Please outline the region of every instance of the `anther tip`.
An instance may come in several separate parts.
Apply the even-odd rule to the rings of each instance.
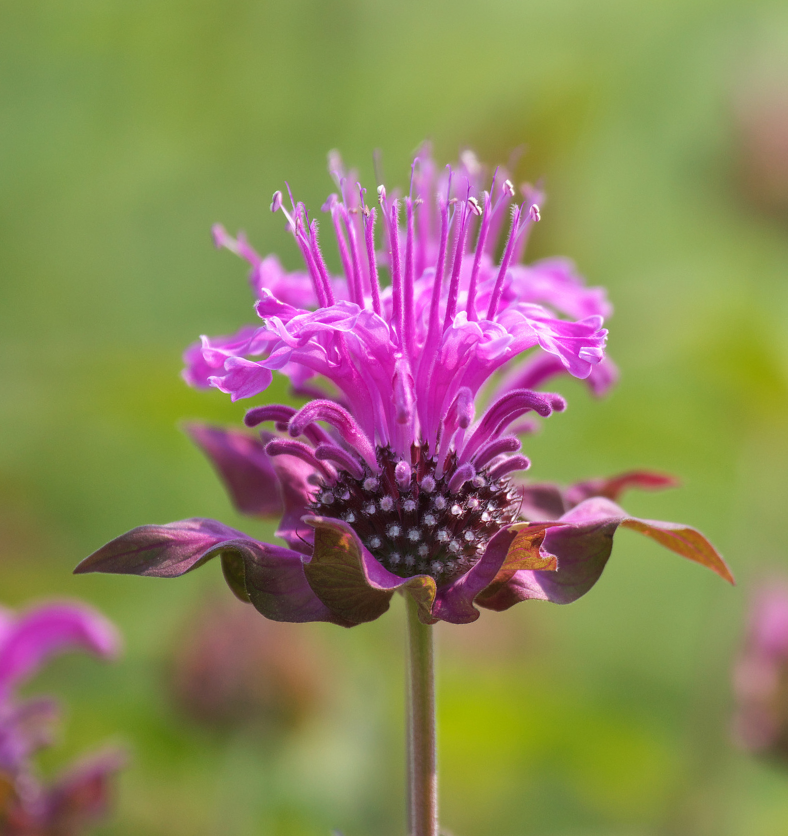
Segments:
[[[282,207],[283,197],[282,193],[279,189],[273,193],[272,200],[270,207],[271,212],[274,213],[278,211]]]
[[[503,186],[503,193],[509,196],[514,196],[515,190],[513,183],[509,179],[505,179]]]
[[[541,220],[540,208],[537,204],[533,204],[530,208],[529,213],[531,221],[538,222]]]
[[[473,214],[477,216],[481,216],[483,210],[479,203],[477,199],[473,197],[468,197],[468,203]]]
[[[386,200],[387,193],[384,185],[382,184],[377,187],[378,200],[382,203]]]

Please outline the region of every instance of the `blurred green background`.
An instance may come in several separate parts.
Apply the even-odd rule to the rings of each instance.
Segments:
[[[441,625],[439,701],[442,821],[457,836],[655,836],[768,836],[788,829],[788,776],[754,761],[730,744],[730,664],[740,640],[748,589],[763,571],[788,565],[783,533],[788,465],[788,102],[788,6],[767,0],[505,0],[434,2],[190,0],[0,0],[0,600],[9,606],[52,595],[84,597],[110,616],[126,635],[126,655],[111,668],[77,656],[59,659],[27,689],[61,694],[70,707],[62,741],[44,760],[49,770],[108,739],[126,743],[134,757],[121,782],[117,815],[100,833],[116,836],[325,836],[333,826],[348,836],[403,834],[403,612],[399,600],[380,621],[348,631],[324,625],[291,626],[275,640],[308,648],[322,696],[295,726],[209,728],[189,718],[172,694],[173,661],[215,596],[229,596],[216,565],[175,582],[69,574],[78,559],[134,525],[203,514],[269,537],[272,529],[236,516],[206,461],[177,428],[183,417],[238,423],[246,406],[220,394],[189,391],[179,379],[181,351],[200,334],[228,333],[253,317],[244,264],[210,245],[210,224],[246,229],[257,248],[297,266],[297,250],[266,206],[286,178],[314,213],[331,190],[325,153],[335,146],[372,181],[372,149],[381,148],[388,184],[405,184],[414,147],[429,137],[442,163],[468,145],[493,164],[525,142],[518,179],[544,178],[549,196],[528,257],[564,253],[574,257],[591,284],[606,284],[616,308],[609,346],[623,379],[611,398],[594,402],[580,384],[564,386],[571,407],[526,444],[535,479],[573,480],[643,465],[680,475],[684,488],[659,495],[631,495],[624,504],[637,515],[688,522],[704,530],[726,555],[740,581],[736,590],[633,533],[622,532],[605,576],[591,594],[566,609],[532,602],[465,627]]]

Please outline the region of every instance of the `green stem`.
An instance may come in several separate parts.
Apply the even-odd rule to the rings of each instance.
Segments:
[[[418,617],[418,606],[411,596],[406,594],[408,617],[408,639],[409,657],[408,672],[409,688],[408,711],[408,771],[409,825],[411,836],[438,836],[437,783],[434,660],[432,626],[422,624]]]

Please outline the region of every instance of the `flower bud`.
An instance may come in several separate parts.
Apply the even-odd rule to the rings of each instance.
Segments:
[[[781,760],[788,764],[788,581],[772,582],[759,588],[753,598],[745,642],[733,670],[733,685],[737,708],[734,716],[733,731],[736,742],[746,750]]]
[[[322,694],[318,664],[299,639],[297,629],[289,625],[262,619],[252,607],[232,599],[220,601],[208,598],[185,624],[173,653],[170,681],[171,691],[178,706],[197,723],[224,730],[261,727],[265,731],[290,730],[298,726],[314,712]]]

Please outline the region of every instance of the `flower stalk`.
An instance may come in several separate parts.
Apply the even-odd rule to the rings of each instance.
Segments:
[[[411,836],[438,836],[437,768],[433,627],[422,623],[418,616],[418,605],[412,596],[406,594],[408,627],[408,773],[409,824]]]

